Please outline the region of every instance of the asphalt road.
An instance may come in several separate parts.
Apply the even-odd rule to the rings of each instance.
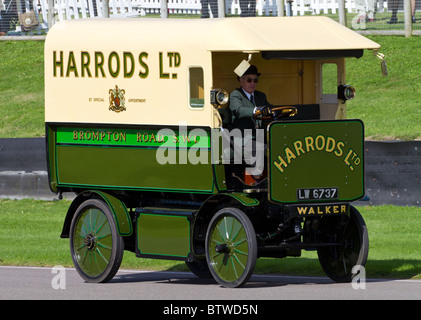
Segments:
[[[105,284],[97,284],[85,283],[73,268],[60,269],[29,267],[18,267],[0,266],[0,299],[47,300],[75,299],[80,300],[108,299],[119,300],[159,300],[178,301],[188,305],[188,300],[205,300],[209,301],[242,300],[241,304],[247,304],[259,300],[281,300],[285,299],[294,300],[314,299],[323,300],[355,300],[378,299],[382,300],[421,299],[421,280],[367,280],[364,288],[354,289],[351,283],[343,284],[333,283],[329,278],[254,275],[244,287],[235,289],[222,288],[212,280],[202,280],[197,278],[189,272],[161,272],[130,270],[120,270],[112,280]]]

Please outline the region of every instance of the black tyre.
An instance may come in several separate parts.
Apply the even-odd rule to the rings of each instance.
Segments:
[[[124,244],[123,239],[118,233],[116,224],[112,213],[109,207],[103,201],[96,199],[91,199],[83,202],[76,211],[72,220],[70,231],[70,248],[72,259],[76,269],[82,278],[88,282],[100,283],[110,281],[119,269],[122,260],[124,249]]]
[[[252,223],[245,213],[239,209],[230,207],[219,210],[212,219],[208,227],[206,238],[206,256],[209,270],[216,281],[223,286],[228,287],[239,287],[245,284],[252,275],[256,263],[257,255],[257,241],[255,232]]]
[[[345,246],[325,247],[319,248],[317,251],[320,264],[328,277],[334,281],[343,283],[352,281],[353,277],[359,272],[353,272],[353,267],[358,265],[364,267],[367,260],[369,248],[369,242],[367,228],[365,223],[360,213],[355,208],[351,206],[350,217],[348,223],[333,234],[330,234],[328,241],[344,242]],[[322,231],[339,229],[335,225],[336,217],[324,217],[324,222],[321,227]]]

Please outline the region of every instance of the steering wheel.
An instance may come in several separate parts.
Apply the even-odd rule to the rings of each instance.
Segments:
[[[271,114],[268,116],[262,116],[262,112],[258,109],[253,115],[253,117],[258,120],[262,120],[273,119],[288,117],[296,115],[298,111],[296,107],[292,106],[276,106],[272,108],[271,109]]]

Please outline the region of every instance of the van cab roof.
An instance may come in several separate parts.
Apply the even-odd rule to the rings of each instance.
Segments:
[[[380,45],[362,36],[329,18],[321,16],[305,16],[303,17],[265,17],[206,19],[167,19],[164,24],[162,19],[145,18],[139,19],[92,19],[65,21],[55,25],[49,34],[50,39],[54,37],[54,31],[59,29],[63,31],[69,27],[69,37],[79,37],[79,41],[84,41],[80,37],[88,31],[94,35],[105,35],[105,38],[123,38],[137,39],[149,48],[154,47],[190,47],[214,52],[223,51],[235,51],[239,52],[256,51],[299,51],[379,49]],[[112,37],[114,33],[119,33],[118,37]],[[59,36],[63,38],[63,33],[59,31]],[[71,40],[66,37],[63,41]],[[89,41],[89,37],[83,37]]]

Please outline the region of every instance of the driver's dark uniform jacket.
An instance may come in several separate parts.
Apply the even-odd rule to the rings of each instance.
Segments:
[[[272,105],[267,101],[266,94],[262,92],[257,90],[253,92],[254,100],[254,105],[247,97],[242,88],[238,88],[230,94],[230,103],[229,107],[231,111],[232,117],[232,123],[234,128],[238,128],[242,130],[247,129],[256,129],[256,124],[259,129],[261,126],[261,121],[253,119],[253,115],[255,107],[268,106]]]

